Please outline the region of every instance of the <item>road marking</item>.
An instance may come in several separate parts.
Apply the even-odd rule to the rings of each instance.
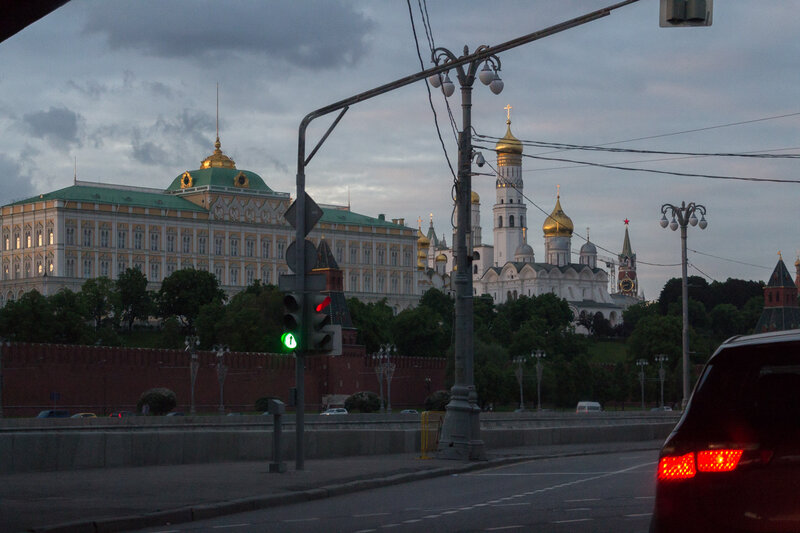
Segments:
[[[410,520],[405,520],[403,523],[409,524],[414,523],[420,522],[422,520],[420,519],[408,519]]]
[[[496,504],[495,507],[512,506],[528,506],[532,504],[529,502],[520,502],[518,503],[510,503]]]
[[[241,523],[237,524],[223,525],[214,526],[211,528],[216,529],[234,528],[241,527],[249,526],[252,524],[248,523]]]
[[[385,524],[379,527],[387,529],[390,528],[398,527],[402,524],[396,523],[393,523],[389,524]]]
[[[585,507],[581,507],[583,508],[573,508],[563,509],[566,511],[591,511],[591,508]]]
[[[497,531],[511,529],[518,529],[523,527],[525,526],[519,525],[512,525],[510,526],[506,526],[490,528],[485,529],[485,531]]]
[[[291,519],[286,519],[282,521],[284,522],[289,523],[308,522],[313,521],[317,521],[320,519],[316,517],[310,517],[312,518]]]
[[[586,502],[597,501],[601,501],[601,499],[597,498],[587,498],[583,499],[572,499],[564,500],[565,503],[571,503]]]
[[[357,514],[351,515],[355,518],[363,518],[368,517],[385,516],[391,514],[387,512],[383,512],[381,513],[375,513],[361,514]]]
[[[565,520],[555,521],[554,521],[550,523],[557,524],[571,523],[582,522],[591,521],[594,519],[588,518],[584,518],[582,519]]]
[[[632,518],[648,517],[652,516],[652,513],[642,513],[638,514],[632,514],[624,515],[625,517]]]

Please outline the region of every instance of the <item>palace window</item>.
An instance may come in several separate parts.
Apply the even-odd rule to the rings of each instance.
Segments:
[[[238,277],[239,269],[238,267],[231,267],[230,270],[230,284],[233,285],[238,285],[239,283]]]
[[[216,265],[214,273],[218,280],[219,284],[224,284],[224,269],[222,266]]]
[[[277,244],[277,259],[283,259],[284,257],[285,242],[281,241],[280,240]]]
[[[149,279],[152,281],[159,281],[159,267],[160,267],[159,263],[154,262],[150,264],[150,275]]]
[[[261,254],[262,258],[269,258],[270,250],[270,241],[266,239],[264,239],[261,243]]]
[[[88,258],[83,260],[83,277],[86,278],[91,278],[92,276],[92,270],[93,268],[92,259]]]
[[[246,280],[246,285],[252,285],[254,281],[255,277],[254,270],[252,267],[248,266],[245,270]]]
[[[175,234],[172,233],[168,233],[167,236],[166,249],[167,247],[166,251],[171,253],[175,251],[175,244],[176,238]]]
[[[141,230],[137,230],[134,234],[134,249],[140,250],[143,246],[143,233]]]
[[[203,236],[199,236],[201,237],[198,237],[198,253],[201,254],[206,254],[207,252],[207,237]]]
[[[37,229],[36,234],[37,246],[43,246],[43,234],[41,229]]]
[[[75,228],[73,227],[67,227],[65,230],[65,243],[68,245],[74,245],[75,243]]]
[[[82,245],[85,247],[91,247],[93,242],[93,230],[90,228],[84,228],[82,233],[83,235]]]
[[[365,264],[371,264],[371,249],[365,247],[363,251],[364,263]]]
[[[230,255],[233,256],[238,256],[238,249],[239,241],[238,237],[231,237],[230,240]]]
[[[358,276],[355,274],[351,274],[350,277],[350,285],[349,290],[352,291],[358,291]]]
[[[123,229],[118,229],[117,246],[118,249],[125,249],[127,245],[127,230]]]
[[[100,246],[103,247],[109,247],[109,240],[110,234],[109,230],[104,228],[100,230]]]
[[[398,252],[395,250],[391,250],[390,255],[391,266],[397,266],[398,264]]]
[[[65,276],[70,277],[74,277],[75,275],[75,259],[73,258],[67,258],[65,261]]]
[[[123,259],[122,259],[118,261],[117,271],[117,275],[118,277],[125,272],[127,268],[127,264],[125,260]]]
[[[187,254],[191,252],[191,235],[185,233],[182,237],[182,251]]]
[[[52,229],[48,229],[48,243],[51,245],[55,244],[54,243],[54,234]]]
[[[509,227],[514,227],[514,217],[515,216],[511,215],[509,217]]]
[[[101,260],[100,263],[100,276],[109,277],[109,262],[106,260]]]
[[[349,254],[350,258],[350,263],[354,265],[357,261],[358,250],[357,247],[353,246],[349,248],[351,249]]]
[[[248,238],[245,242],[245,253],[246,257],[254,257],[255,251],[255,243],[254,239],[250,238]]]
[[[385,263],[385,250],[381,248],[378,248],[377,253],[377,264],[380,265],[384,265]]]
[[[223,255],[223,242],[224,242],[222,237],[215,237],[214,241],[215,247],[214,251],[215,255]]]
[[[364,291],[367,292],[372,292],[371,276],[368,274],[364,276]]]
[[[150,233],[150,250],[153,251],[158,251],[159,249],[159,234],[155,232],[151,232],[153,233]]]

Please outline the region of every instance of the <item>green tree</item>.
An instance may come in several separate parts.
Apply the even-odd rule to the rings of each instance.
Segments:
[[[225,293],[220,289],[218,279],[211,273],[205,271],[189,268],[175,271],[164,279],[158,294],[159,316],[163,318],[176,317],[185,332],[191,331],[202,306],[216,300],[225,301]]]
[[[93,344],[95,335],[88,323],[88,313],[79,294],[65,288],[63,288],[49,298],[54,321],[52,330],[49,338],[50,342],[66,344]]]
[[[665,316],[656,315],[643,318],[639,321],[628,341],[628,354],[632,360],[643,358],[650,360],[657,354],[667,354],[672,362],[682,354],[682,317],[673,315]]]
[[[198,326],[200,325],[201,317],[219,316],[219,309],[223,310],[222,317],[216,320],[213,327],[215,339],[212,341],[205,338],[207,329],[199,326],[203,343],[224,342],[234,351],[263,351],[275,353],[282,351],[280,340],[283,328],[282,320],[283,310],[283,294],[274,285],[263,285],[257,280],[243,291],[235,295],[226,306],[222,307],[221,303],[217,301],[204,305],[198,319]]]
[[[120,274],[116,282],[120,318],[127,324],[128,331],[131,331],[136,320],[145,320],[155,312],[152,295],[147,291],[147,279],[139,269],[129,268]]]
[[[476,338],[474,346],[474,382],[478,398],[479,405],[484,408],[489,404],[504,404],[511,400],[514,389],[514,376],[509,357],[508,351],[498,343],[486,343]]]
[[[49,301],[36,290],[32,290],[23,294],[18,300],[9,301],[0,311],[0,335],[9,340],[20,342],[50,342],[50,336],[53,330],[54,322],[52,308]]]
[[[404,355],[427,357],[444,357],[450,345],[450,336],[441,316],[430,308],[421,306],[401,311],[394,319],[392,326],[392,336],[399,352]]]
[[[82,285],[80,297],[85,307],[94,323],[95,330],[99,330],[106,324],[113,326],[118,320],[114,313],[114,309],[119,307],[118,303],[118,296],[115,284],[107,277],[90,278]]]
[[[723,303],[715,306],[709,315],[712,332],[717,340],[722,341],[734,335],[746,333],[742,314],[734,304]]]
[[[394,315],[385,298],[375,303],[366,304],[355,298],[351,298],[346,301],[353,324],[358,330],[358,341],[366,346],[367,353],[377,352],[382,344],[393,341],[392,334],[392,324],[394,320]]]

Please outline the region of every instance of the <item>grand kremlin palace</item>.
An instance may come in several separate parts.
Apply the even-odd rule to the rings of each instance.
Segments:
[[[163,279],[178,269],[189,268],[213,272],[229,296],[257,280],[277,285],[280,274],[289,273],[285,257],[287,246],[294,240],[295,230],[282,216],[293,201],[289,193],[272,191],[257,173],[237,169],[234,161],[222,152],[218,137],[213,154],[203,160],[198,170],[187,171],[173,179],[165,190],[77,181],[69,187],[5,205],[0,216],[2,231],[0,306],[34,289],[47,296],[65,287],[77,292],[87,279],[103,276],[114,279],[131,266],[146,274],[150,289],[157,289]],[[344,274],[345,295],[370,303],[385,298],[395,312],[416,305],[421,294],[429,287],[417,257],[418,229],[406,227],[402,219],[387,221],[382,214],[375,218],[351,212],[348,207],[322,205],[323,216],[308,238],[316,244],[325,239]]]

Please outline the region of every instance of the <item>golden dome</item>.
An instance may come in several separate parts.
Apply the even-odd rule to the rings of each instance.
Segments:
[[[220,149],[221,145],[219,137],[216,139],[214,153],[202,161],[200,169],[204,169],[216,167],[236,169],[235,162],[229,157],[224,154]]]
[[[471,203],[474,204],[479,204],[480,202],[480,198],[478,194],[474,191],[472,191],[471,194]]]
[[[430,245],[430,241],[418,228],[418,238],[417,243],[419,248],[428,248]]]
[[[435,261],[438,262],[445,262],[447,261],[447,257],[442,253],[440,253],[440,254],[436,256]]]
[[[523,152],[522,143],[511,133],[510,126],[510,117],[507,121],[507,131],[504,137],[497,142],[495,149],[497,153],[498,166],[517,165],[521,165],[521,156]]]
[[[560,204],[560,195],[559,195],[554,209],[550,215],[545,221],[542,227],[543,231],[545,237],[554,237],[558,236],[567,237],[571,237],[574,229],[573,222],[564,212]]]

